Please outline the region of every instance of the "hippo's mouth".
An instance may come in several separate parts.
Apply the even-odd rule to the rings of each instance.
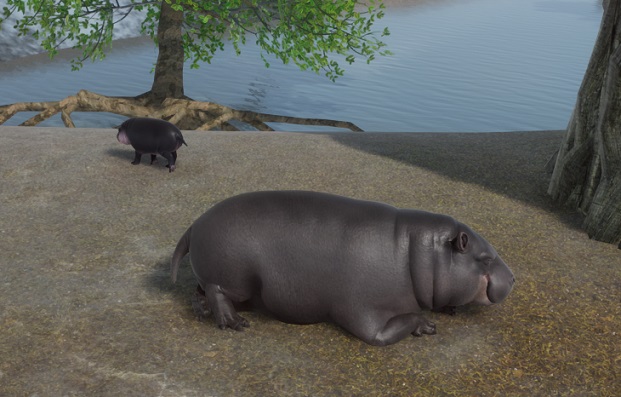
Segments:
[[[489,274],[484,274],[483,276],[486,286],[486,297],[490,304],[494,303],[493,302],[491,296],[491,279]]]
[[[478,291],[473,300],[473,303],[486,306],[494,303],[491,297],[493,295],[491,289],[492,288],[491,283],[491,279],[489,274],[483,274],[480,278]]]

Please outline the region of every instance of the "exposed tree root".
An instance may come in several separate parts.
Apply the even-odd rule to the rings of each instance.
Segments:
[[[239,110],[209,102],[195,101],[189,98],[178,99],[174,98],[168,98],[161,101],[156,100],[148,93],[135,97],[109,97],[84,90],[80,90],[76,95],[68,97],[60,101],[46,102],[24,102],[0,106],[0,126],[18,112],[29,111],[36,111],[40,113],[23,122],[20,126],[35,126],[47,119],[59,113],[66,127],[74,129],[75,125],[71,117],[71,112],[106,112],[131,117],[149,117],[167,120],[184,130],[239,130],[232,122],[237,121],[251,126],[261,131],[274,131],[266,123],[270,122],[317,126],[324,126],[348,129],[357,132],[364,131],[352,123],[334,120],[291,117]]]

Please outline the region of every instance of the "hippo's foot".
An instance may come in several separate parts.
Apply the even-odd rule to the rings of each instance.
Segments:
[[[231,328],[237,331],[243,331],[243,328],[249,327],[249,322],[237,313],[230,298],[226,296],[224,290],[219,285],[211,284],[207,284],[205,287],[205,293],[207,298],[207,302],[211,310],[214,314],[217,325],[221,329]]]
[[[166,167],[169,168],[169,172],[173,172],[176,168],[177,167],[173,164],[171,165],[172,164],[167,164]]]
[[[392,318],[387,322],[383,329],[378,332],[373,339],[367,342],[374,345],[382,346],[392,344],[397,342],[405,337],[409,334],[416,336],[421,336],[424,334],[432,335],[436,333],[436,328],[434,323],[429,321],[420,314],[416,313],[406,313]]]
[[[219,328],[223,330],[227,328],[227,327],[233,329],[237,331],[244,331],[242,329],[250,326],[249,322],[243,317],[235,313],[230,313],[228,314],[219,316],[216,320]]]
[[[207,299],[205,295],[205,291],[198,285],[194,295],[192,298],[192,304],[193,310],[199,321],[204,321],[211,315],[211,311],[208,305]]]
[[[457,307],[455,306],[446,306],[438,308],[431,310],[434,312],[445,314],[447,314],[453,316],[457,314]]]
[[[429,321],[424,318],[421,318],[421,322],[417,325],[414,331],[412,331],[412,335],[417,336],[422,336],[423,334],[432,335],[436,334],[436,328],[435,323]]]

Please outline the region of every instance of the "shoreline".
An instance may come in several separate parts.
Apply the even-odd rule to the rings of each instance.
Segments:
[[[27,68],[31,68],[54,63],[66,63],[70,70],[69,61],[81,55],[81,50],[70,48],[62,48],[52,59],[47,52],[43,52],[14,58],[0,62],[0,73],[5,72],[15,72]],[[113,41],[113,46],[110,51],[128,49],[145,45],[147,43],[152,41],[147,35],[127,38],[117,39]],[[85,63],[90,61],[86,60]]]

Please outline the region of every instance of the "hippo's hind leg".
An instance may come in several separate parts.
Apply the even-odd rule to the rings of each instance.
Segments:
[[[135,157],[131,164],[136,165],[140,163],[141,159],[142,153],[135,151]]]
[[[168,165],[167,163],[166,167],[169,168],[169,172],[173,172],[176,168],[175,164],[176,158],[176,152],[161,152],[163,153],[159,153],[168,160]]]
[[[222,329],[231,328],[235,330],[240,331],[249,326],[249,322],[244,318],[242,316],[238,315],[230,298],[226,296],[225,292],[219,285],[213,284],[205,284],[205,293],[210,310],[214,314],[217,325]]]

